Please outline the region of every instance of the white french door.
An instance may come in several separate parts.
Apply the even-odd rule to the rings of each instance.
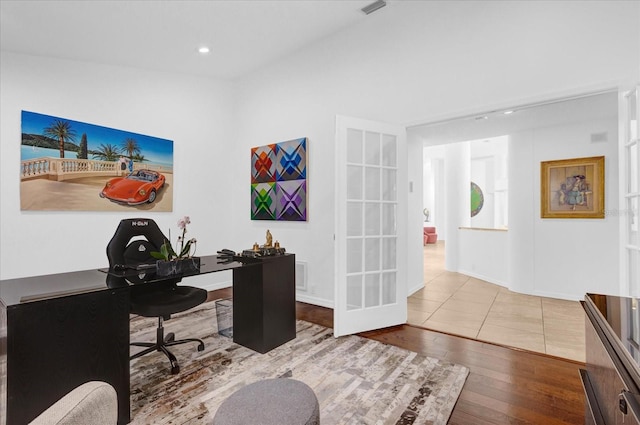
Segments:
[[[622,94],[622,129],[621,164],[622,197],[623,201],[621,223],[623,227],[622,235],[623,253],[623,267],[622,278],[623,283],[622,294],[640,298],[640,217],[639,213],[640,201],[640,173],[639,169],[640,159],[640,110],[639,106],[640,92],[640,86]]]
[[[406,132],[404,127],[342,116],[336,116],[336,201],[335,262],[336,268],[334,322],[334,336],[339,336],[406,323],[407,315],[407,295],[406,232],[408,189],[406,143]]]

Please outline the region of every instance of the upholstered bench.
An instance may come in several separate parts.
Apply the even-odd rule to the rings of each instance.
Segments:
[[[288,378],[276,378],[259,381],[248,385],[240,389],[227,398],[220,406],[215,415],[213,421],[213,425],[245,425],[249,424],[272,425],[320,425],[318,400],[312,389],[303,382]]]
[[[43,412],[30,423],[30,425],[80,425],[85,424],[116,425],[118,418],[118,407],[116,390],[109,383],[98,381],[90,381],[75,388]]]

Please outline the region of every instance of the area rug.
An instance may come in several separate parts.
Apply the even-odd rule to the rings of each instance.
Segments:
[[[330,329],[303,321],[297,321],[297,335],[295,339],[265,354],[261,354],[236,344],[228,337],[218,335],[214,302],[209,302],[187,312],[175,315],[165,323],[165,332],[176,332],[177,338],[200,337],[206,344],[205,351],[197,352],[195,343],[171,347],[181,366],[180,374],[171,375],[168,361],[162,353],[149,354],[131,362],[131,404],[132,424],[211,424],[218,407],[232,393],[246,385],[259,380],[278,377],[297,379],[309,385],[318,397],[321,423],[327,425],[352,424],[446,424],[469,373],[467,367],[420,355],[410,351],[357,336],[335,338]],[[154,341],[158,320],[131,316],[131,341]]]

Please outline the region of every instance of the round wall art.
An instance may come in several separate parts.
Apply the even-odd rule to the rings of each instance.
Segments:
[[[476,216],[481,210],[483,206],[484,202],[484,198],[483,193],[481,189],[478,185],[471,181],[471,217]]]

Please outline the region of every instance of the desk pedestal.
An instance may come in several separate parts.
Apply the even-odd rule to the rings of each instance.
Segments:
[[[92,380],[107,381],[117,390],[119,424],[127,424],[130,418],[129,387],[129,293],[127,288],[89,293],[25,303],[3,308],[1,314],[8,328],[6,347],[0,351],[6,350],[7,372],[6,379],[7,391],[6,424],[26,424],[77,386]]]
[[[295,288],[295,254],[286,254],[254,260],[258,263],[253,266],[238,268],[233,270],[233,336],[235,342],[260,353],[265,353],[296,337]]]

